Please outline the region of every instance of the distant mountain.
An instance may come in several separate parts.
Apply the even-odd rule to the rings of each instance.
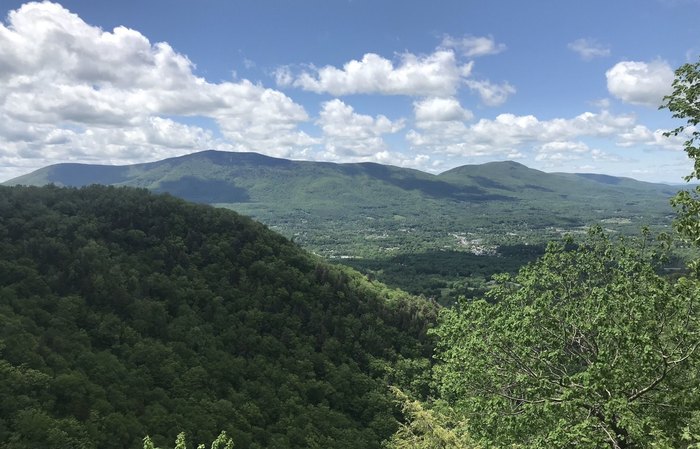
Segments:
[[[482,201],[493,199],[508,199],[499,195],[494,198],[487,189],[465,187],[443,181],[436,176],[416,170],[371,163],[343,164],[286,160],[252,153],[205,151],[156,162],[126,166],[112,166],[81,164],[60,164],[49,166],[6,182],[5,185],[45,185],[51,183],[61,186],[78,187],[91,184],[124,185],[143,187],[158,191],[166,191],[184,198],[206,203],[231,203],[292,201],[303,206],[317,205],[331,199],[333,195],[340,195],[345,199],[343,207],[353,206],[358,202],[381,200],[389,193],[402,195],[416,193],[427,197]],[[380,197],[372,196],[368,198],[367,193],[378,193]]]
[[[631,191],[644,191],[658,193],[665,197],[675,194],[675,189],[667,185],[642,182],[633,179],[596,174],[545,173],[512,161],[495,162],[457,167],[436,176],[416,170],[372,163],[339,164],[324,162],[295,161],[271,157],[255,153],[225,152],[210,150],[150,163],[116,166],[67,163],[52,165],[5,182],[4,185],[45,185],[51,183],[56,185],[77,187],[94,184],[139,186],[158,191],[166,191],[185,198],[207,203],[236,203],[289,200],[302,200],[305,206],[330,198],[332,194],[341,194],[345,198],[359,197],[366,201],[374,201],[359,192],[380,188],[383,198],[388,190],[392,192],[415,193],[426,197],[465,201],[512,200],[530,197],[529,191],[550,193],[558,196],[570,194],[608,194],[616,192],[615,187]],[[342,207],[353,206],[346,202]]]
[[[668,200],[677,191],[674,187],[603,175],[545,173],[512,161],[460,166],[436,176],[416,170],[372,163],[342,164],[287,160],[251,153],[205,151],[151,163],[122,166],[75,164],[52,165],[9,181],[4,184],[80,186],[96,183],[146,188],[158,192],[166,192],[193,201],[231,208],[254,217],[314,250],[332,257],[365,255],[404,245],[408,233],[412,245],[421,248],[460,248],[459,240],[450,234],[471,233],[482,239],[495,240],[505,235],[545,234],[553,229],[570,229],[601,222],[616,228],[638,229],[641,224],[666,225],[671,211]]]
[[[548,173],[529,168],[522,164],[511,161],[494,162],[478,165],[467,165],[455,168],[439,175],[440,178],[462,185],[479,185],[490,188],[510,191],[520,197],[527,197],[529,192],[543,192],[554,193],[558,195],[576,195],[596,193],[606,195],[616,191],[608,187],[619,187],[631,191],[637,191],[660,192],[664,195],[671,196],[676,190],[665,184],[650,183],[638,181],[633,179],[599,174],[585,173]]]
[[[393,286],[450,302],[457,296],[477,294],[492,273],[512,271],[540,254],[544,243],[565,233],[581,233],[587,226],[598,224],[615,232],[638,234],[642,224],[661,231],[670,225],[672,214],[669,199],[679,188],[604,175],[545,173],[511,161],[461,166],[435,176],[416,170],[372,163],[342,164],[285,160],[252,153],[206,151],[150,163],[122,166],[63,164],[49,166],[10,181],[5,184],[81,186],[97,183],[145,188],[158,192],[167,192],[186,199],[232,209],[253,217],[317,254],[349,264]]]

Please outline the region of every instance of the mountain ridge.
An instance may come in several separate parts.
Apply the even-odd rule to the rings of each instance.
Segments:
[[[208,150],[148,163],[119,166],[58,163],[6,182],[10,184],[82,186],[94,183],[145,188],[158,192],[166,192],[192,201],[230,208],[259,220],[318,254],[331,258],[382,257],[404,252],[447,250],[480,252],[483,245],[526,244],[558,238],[562,232],[578,232],[582,227],[597,223],[632,234],[643,225],[668,226],[670,212],[669,199],[676,191],[675,187],[603,175],[548,173],[529,168],[517,162],[505,161],[460,166],[439,174],[375,163],[338,163],[288,160],[259,154]]]
[[[472,285],[481,286],[492,273],[515,268],[538,253],[531,250],[565,234],[583,233],[588,226],[599,225],[613,232],[635,235],[643,225],[655,231],[667,231],[673,213],[669,201],[678,187],[600,175],[584,174],[546,173],[513,161],[461,166],[439,174],[374,163],[337,163],[287,160],[254,153],[237,153],[209,150],[179,157],[128,166],[99,166],[68,164],[50,166],[7,182],[40,185],[51,183],[74,186],[102,183],[143,188],[168,193],[188,200],[231,209],[254,218],[309,250],[326,258],[339,260],[395,287],[432,297],[446,297],[446,292],[465,294],[463,278],[473,279]]]
[[[639,183],[668,186],[669,184],[664,183],[643,181],[628,177],[620,177],[612,175],[592,173],[547,172],[529,167],[519,162],[511,160],[492,161],[481,164],[467,164],[455,167],[436,174],[417,169],[373,162],[363,162],[341,163],[322,161],[296,160],[270,156],[255,152],[232,152],[209,149],[159,160],[134,164],[113,165],[107,164],[73,163],[74,162],[52,164],[23,175],[4,181],[0,185],[26,185],[21,182],[26,179],[31,181],[28,185],[35,185],[34,177],[47,171],[64,170],[71,168],[91,168],[95,170],[118,172],[131,168],[147,168],[169,163],[186,161],[204,157],[221,165],[228,158],[229,162],[234,158],[240,161],[268,166],[285,166],[289,168],[302,164],[310,164],[322,166],[349,167],[389,167],[435,177],[450,177],[457,173],[475,170],[488,170],[493,167],[507,167],[512,170],[527,170],[548,175],[554,175],[609,178],[631,180]]]

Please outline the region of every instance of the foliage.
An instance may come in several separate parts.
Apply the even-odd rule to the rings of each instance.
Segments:
[[[222,431],[215,440],[211,443],[211,449],[234,449],[234,440],[227,436],[226,432]],[[186,440],[186,434],[182,432],[177,435],[174,449],[187,449]],[[154,444],[150,437],[146,436],[143,441],[143,449],[159,449]],[[204,444],[197,445],[197,449],[206,449]]]
[[[685,120],[687,122],[664,135],[668,136],[684,135],[688,137],[684,144],[684,149],[693,162],[693,171],[686,177],[687,181],[700,180],[700,131],[697,127],[700,122],[700,61],[693,64],[688,63],[683,65],[676,70],[672,93],[664,99],[665,103],[660,107],[667,108],[673,113],[673,117]],[[674,197],[672,204],[678,209],[678,218],[676,222],[676,228],[681,234],[697,245],[700,244],[700,184],[693,190],[682,190]]]
[[[452,411],[469,419],[469,430],[488,447],[667,448],[700,448],[700,361],[697,353],[700,337],[698,306],[700,262],[695,254],[690,277],[663,277],[649,248],[646,230],[641,244],[627,240],[613,242],[599,229],[594,229],[585,243],[578,247],[570,241],[550,244],[543,258],[520,270],[518,276],[499,275],[496,286],[486,294],[485,300],[462,300],[456,308],[443,310],[435,333],[438,338],[436,381],[443,398],[450,403]],[[685,148],[695,167],[686,180],[700,179],[700,62],[678,68],[673,92],[662,105],[687,122],[666,135],[688,135]],[[678,210],[677,231],[696,245],[700,244],[700,186],[693,191],[680,191],[672,201]],[[410,423],[393,437],[411,447]],[[408,412],[408,420],[426,420]],[[447,419],[438,417],[436,425],[442,425]]]
[[[368,281],[348,268],[329,265],[256,222],[227,210],[190,204],[170,196],[154,195],[144,190],[95,186],[81,189],[0,187],[0,446],[7,449],[52,448],[137,448],[147,433],[158,446],[173,440],[178,429],[199,441],[212,441],[221,429],[227,431],[239,449],[320,447],[327,448],[375,448],[397,428],[396,410],[385,384],[407,378],[404,371],[393,366],[423,366],[432,349],[425,334],[435,317],[434,305]]]
[[[680,436],[696,404],[692,403],[694,363],[699,343],[697,303],[700,295],[697,282],[684,278],[674,284],[658,275],[645,244],[627,241],[614,244],[599,230],[595,230],[580,248],[564,243],[552,243],[542,259],[522,269],[516,277],[502,276],[483,301],[464,301],[456,308],[443,310],[435,332],[438,337],[437,359],[442,363],[435,369],[442,396],[468,418],[474,436],[494,446],[600,448],[681,447]]]
[[[434,408],[427,408],[426,404],[410,398],[398,388],[392,386],[392,391],[396,397],[408,422],[401,425],[398,431],[385,444],[385,449],[476,449],[477,445],[472,442],[465,430],[465,422],[456,422]]]

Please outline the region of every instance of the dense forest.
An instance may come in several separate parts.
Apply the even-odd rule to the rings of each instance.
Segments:
[[[0,446],[7,448],[136,448],[148,434],[156,445],[170,444],[181,430],[198,441],[212,441],[222,429],[232,436],[236,448],[376,448],[396,430],[398,413],[387,384],[399,385],[418,396],[427,394],[431,345],[426,335],[437,311],[432,304],[370,282],[353,270],[326,264],[264,226],[231,211],[187,203],[173,197],[130,188],[98,187],[68,189],[52,187],[0,187]]]

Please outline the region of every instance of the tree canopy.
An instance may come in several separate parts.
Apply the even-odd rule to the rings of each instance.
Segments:
[[[442,310],[435,333],[438,339],[434,377],[441,396],[458,418],[466,420],[471,437],[487,447],[538,448],[542,447],[613,448],[700,448],[700,350],[699,280],[700,258],[694,258],[686,275],[675,279],[665,276],[647,232],[641,240],[612,240],[599,229],[594,229],[582,244],[569,241],[549,244],[544,257],[520,270],[518,276],[499,275],[493,288],[481,300],[462,300],[455,308]],[[687,181],[700,179],[700,62],[679,67],[672,91],[662,106],[686,122],[666,135],[686,137],[685,150],[694,164]],[[680,191],[671,202],[679,211],[675,226],[678,235],[700,247],[700,186]],[[410,447],[413,436],[405,425],[392,441],[395,447]],[[438,421],[431,429],[440,429],[445,420],[429,415]]]
[[[688,63],[683,65],[676,70],[672,93],[664,98],[664,104],[660,107],[669,109],[672,113],[674,118],[685,120],[685,123],[664,134],[668,136],[685,136],[684,148],[686,153],[693,162],[692,172],[686,177],[686,181],[700,180],[700,131],[697,127],[700,122],[700,60],[694,64]],[[693,190],[682,189],[671,202],[678,209],[678,218],[676,222],[676,228],[681,235],[689,239],[696,245],[700,245],[700,184]]]
[[[396,410],[386,385],[407,377],[402,369],[427,358],[432,348],[425,334],[436,312],[430,303],[367,281],[351,269],[328,265],[260,224],[231,211],[190,204],[170,196],[151,194],[144,190],[95,186],[81,189],[0,187],[0,447],[11,449],[48,448],[137,448],[147,433],[155,445],[164,446],[182,430],[197,441],[211,441],[224,429],[239,449],[272,448],[376,448],[397,429]]]
[[[698,337],[700,290],[695,282],[685,279],[673,283],[658,274],[643,243],[612,242],[599,230],[595,230],[583,244],[552,243],[543,258],[521,270],[516,277],[501,276],[484,300],[464,301],[456,308],[443,310],[437,330],[438,341],[436,374],[442,396],[468,418],[474,436],[498,447],[563,447],[598,448],[679,447],[682,431],[697,404],[688,397],[696,366],[692,362],[699,342]]]
[[[216,439],[211,443],[210,449],[234,449],[234,440],[227,436],[225,431],[222,431]],[[177,435],[174,449],[187,449],[186,434],[183,432]],[[143,441],[143,449],[160,449],[155,446],[152,440],[149,436],[146,436]],[[206,449],[206,444],[199,444],[195,447],[198,449]]]

